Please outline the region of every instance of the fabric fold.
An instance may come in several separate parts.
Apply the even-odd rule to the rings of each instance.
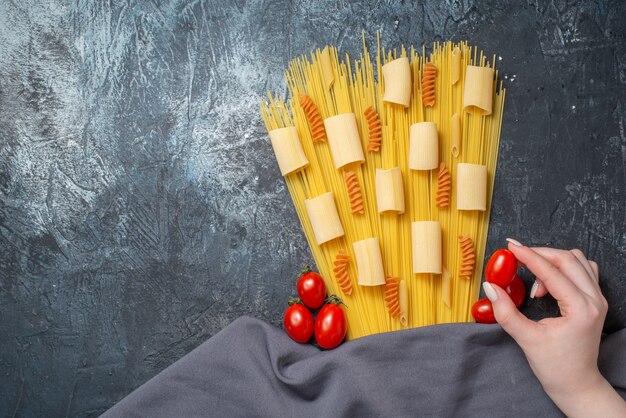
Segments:
[[[499,326],[468,323],[438,325],[370,336],[344,343],[335,350],[324,351],[308,344],[301,345],[292,341],[284,331],[255,318],[241,317],[214,336],[133,392],[104,414],[104,417],[153,416],[265,416],[269,417],[318,416],[506,416],[525,414],[535,417],[562,415],[545,393],[529,367],[521,349]],[[626,358],[621,347],[626,346],[626,329],[604,337],[601,345],[599,363],[601,370],[622,397],[626,397]]]

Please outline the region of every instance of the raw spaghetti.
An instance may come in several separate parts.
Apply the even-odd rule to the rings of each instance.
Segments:
[[[286,102],[270,93],[268,101],[261,104],[261,112],[268,131],[295,125],[304,154],[309,162],[303,169],[286,175],[285,180],[318,268],[326,282],[329,293],[338,294],[347,303],[348,338],[353,339],[370,334],[447,322],[471,321],[470,307],[478,296],[486,244],[505,93],[496,73],[493,82],[493,102],[491,115],[463,109],[465,72],[468,65],[495,68],[495,57],[490,63],[481,52],[465,43],[437,43],[428,55],[423,47],[420,54],[415,48],[387,51],[381,47],[380,40],[373,62],[364,40],[360,61],[339,60],[337,49],[329,46],[330,66],[324,74],[321,50],[292,60],[285,75],[290,97]],[[453,179],[457,177],[457,163],[484,164],[488,171],[487,211],[461,211],[456,208],[456,189],[453,181],[448,206],[439,208],[437,202],[438,170],[410,170],[408,166],[409,144],[409,126],[426,120],[437,125],[439,157]],[[385,275],[406,282],[409,303],[405,325],[400,322],[394,302],[390,310],[385,297],[385,286],[346,286],[345,277],[357,278],[356,263],[339,263],[340,271],[335,271],[337,256],[342,250],[348,259],[355,260],[352,243],[374,237],[379,239]],[[298,101],[304,95],[309,96],[323,119],[349,112],[355,116],[365,160],[336,170],[328,142],[315,142],[319,133],[312,130],[305,111]],[[411,223],[416,221],[439,221],[442,233],[442,274],[412,273]],[[344,234],[319,246],[305,208],[304,201],[332,191]],[[374,77],[384,64],[401,57],[408,57],[413,82],[409,107],[383,102],[384,81]],[[399,166],[402,174],[406,211],[402,213],[377,213],[375,179],[377,169],[388,169]],[[353,172],[360,185],[364,202],[363,215],[354,215],[343,175],[343,169]],[[475,266],[469,278],[460,278],[459,270],[463,254],[458,239],[462,234],[474,242]],[[365,113],[370,107],[377,113],[381,127],[380,152],[369,152],[371,112]],[[432,63],[436,71],[431,90],[424,95],[422,84],[426,63]],[[460,139],[452,153],[452,117],[460,114]],[[453,58],[453,50],[460,55],[460,68],[453,68],[458,57]],[[433,102],[432,106],[425,106],[424,97]],[[455,71],[460,72],[456,83],[452,77]]]

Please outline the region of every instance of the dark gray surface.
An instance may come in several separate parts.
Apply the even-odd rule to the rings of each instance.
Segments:
[[[626,325],[626,211],[626,147],[625,124],[626,62],[624,2],[450,2],[303,2],[273,1],[199,2],[37,1],[0,1],[0,415],[97,415],[243,313],[278,324],[296,272],[312,260],[259,118],[258,103],[268,89],[284,94],[283,69],[291,58],[331,42],[352,55],[360,51],[362,30],[373,47],[379,29],[386,47],[448,39],[465,40],[503,58],[498,62],[508,90],[488,251],[501,246],[508,235],[527,243],[581,248],[601,265],[604,290],[610,302],[609,330]],[[556,313],[553,304],[535,301],[524,309],[533,317]]]
[[[324,352],[310,345],[295,345],[283,331],[254,318],[242,317],[120,402],[105,414],[104,418],[151,417],[349,417],[564,417],[546,394],[530,368],[521,349],[500,327],[481,324],[448,324],[382,334],[345,343],[332,351]],[[626,357],[616,355],[626,344],[626,328],[605,338],[600,345],[599,364],[602,372],[622,397],[626,397]]]

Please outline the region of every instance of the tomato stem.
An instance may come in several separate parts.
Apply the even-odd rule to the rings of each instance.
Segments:
[[[333,294],[328,297],[327,298],[325,302],[327,303],[339,305],[342,305],[347,308],[348,306],[343,302],[341,298],[334,294]]]
[[[288,300],[288,305],[291,306],[297,304],[302,304],[302,302],[300,298],[298,297],[290,297],[289,302]]]
[[[311,266],[309,265],[305,265],[305,266],[302,270],[300,274],[301,275],[305,274],[312,271]]]

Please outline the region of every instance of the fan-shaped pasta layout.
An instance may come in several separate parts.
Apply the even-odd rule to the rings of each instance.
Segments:
[[[486,245],[505,94],[495,68],[496,59],[488,60],[478,49],[463,42],[435,43],[430,53],[410,47],[388,51],[379,46],[372,57],[364,38],[361,60],[340,59],[336,48],[329,46],[293,60],[285,73],[288,90],[287,100],[271,94],[261,104],[261,112],[289,192],[318,268],[325,281],[329,294],[338,294],[346,304],[348,339],[376,333],[449,322],[470,321],[472,304],[478,297]]]

